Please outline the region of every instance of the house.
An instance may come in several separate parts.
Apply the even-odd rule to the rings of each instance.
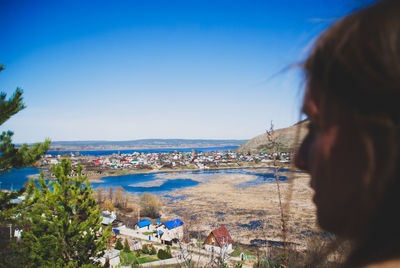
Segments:
[[[105,251],[104,255],[100,258],[95,258],[96,261],[100,261],[103,266],[107,261],[110,266],[117,266],[120,262],[120,257],[119,259],[120,253],[120,251],[118,250],[113,249],[109,249]]]
[[[108,211],[103,211],[102,214],[102,222],[100,222],[104,225],[113,225],[114,221],[115,223],[117,219],[117,216],[115,212],[113,210],[112,212]]]
[[[184,223],[179,219],[174,219],[174,220],[163,223],[157,228],[156,232],[160,238],[161,242],[165,244],[172,244],[172,242],[175,242],[183,238],[183,225]]]
[[[150,229],[150,228],[152,224],[149,219],[145,219],[141,221],[139,221],[136,225],[136,230],[141,231],[151,230]]]
[[[55,165],[60,163],[60,161],[56,159],[51,159],[50,162],[51,165]]]
[[[209,234],[204,243],[205,245],[205,249],[208,251],[218,253],[220,254],[225,253],[229,253],[233,251],[232,248],[232,243],[233,241],[230,235],[225,226],[222,226],[214,230]]]

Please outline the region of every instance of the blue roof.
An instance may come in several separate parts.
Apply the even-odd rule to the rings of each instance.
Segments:
[[[158,225],[162,223],[161,221],[157,220],[156,223],[156,225]]]
[[[151,222],[149,220],[145,219],[146,220],[143,220],[137,223],[137,224],[140,228],[151,225]]]
[[[184,224],[180,219],[174,219],[176,220],[169,221],[164,223],[164,224],[168,229],[172,229],[180,226]]]

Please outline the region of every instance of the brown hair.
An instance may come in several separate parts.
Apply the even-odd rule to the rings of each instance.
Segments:
[[[350,103],[366,113],[385,113],[394,115],[398,118],[398,103],[400,95],[400,1],[394,0],[379,1],[380,2],[349,15],[338,22],[319,37],[312,53],[303,65],[306,72],[308,85],[311,91],[324,89],[331,96],[337,97]]]
[[[400,204],[400,163],[399,159],[400,151],[400,137],[399,133],[400,121],[400,0],[382,0],[349,15],[337,22],[317,39],[314,47],[310,55],[303,65],[306,76],[307,94],[312,98],[324,98],[326,119],[330,117],[329,113],[334,113],[335,106],[328,103],[342,103],[365,145],[369,161],[369,185],[365,192],[365,207],[369,210],[368,218],[364,219],[366,225],[357,236],[351,237],[355,245],[347,264],[353,266],[396,257],[400,257],[400,249],[398,242],[400,235],[397,211]]]

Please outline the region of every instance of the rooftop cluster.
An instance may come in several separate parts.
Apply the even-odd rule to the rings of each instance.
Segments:
[[[252,154],[248,154],[231,151],[203,152],[193,151],[189,152],[151,153],[143,153],[135,152],[131,154],[117,154],[100,156],[96,157],[92,156],[81,156],[73,154],[68,155],[74,165],[80,163],[89,170],[116,169],[131,169],[135,170],[146,169],[161,169],[165,168],[176,169],[180,168],[187,169],[205,169],[232,165],[237,165],[249,163],[265,163],[272,162],[274,158],[282,162],[290,162],[291,155],[288,153],[283,153],[270,154],[266,153]],[[58,164],[60,158],[66,156],[56,155],[58,156],[46,155],[41,161],[41,165]]]

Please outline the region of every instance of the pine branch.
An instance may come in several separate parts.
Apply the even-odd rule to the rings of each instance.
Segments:
[[[12,168],[21,168],[34,165],[48,149],[50,146],[50,140],[46,139],[44,143],[36,143],[29,148],[28,144],[23,144],[18,150],[12,142],[13,132],[9,131],[3,132],[0,136],[0,171]]]
[[[18,149],[12,142],[13,131],[4,131],[0,136],[0,172],[14,167],[19,168],[31,166],[47,151],[50,145],[50,140],[46,139],[44,143],[37,143],[30,147],[26,144],[24,144]],[[7,94],[3,92],[0,93],[0,126],[6,122],[11,117],[26,107],[23,101],[23,96],[22,98],[23,91],[18,87],[11,98],[7,99]],[[4,65],[0,65],[0,71],[4,70]]]
[[[6,100],[6,98],[7,94],[3,92],[0,93],[0,126],[12,116],[20,111],[26,107],[23,102],[23,96],[22,98],[23,91],[19,88],[18,87],[10,99]]]

